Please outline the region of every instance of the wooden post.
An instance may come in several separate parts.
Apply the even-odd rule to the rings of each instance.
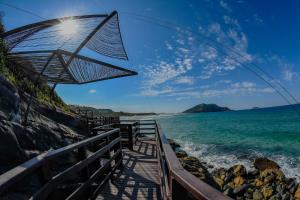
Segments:
[[[132,150],[133,150],[133,130],[131,125],[127,125],[126,129],[128,130],[128,141],[129,149]]]

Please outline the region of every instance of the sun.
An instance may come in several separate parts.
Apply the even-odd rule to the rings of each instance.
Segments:
[[[61,21],[61,24],[59,24],[59,33],[63,36],[71,36],[75,34],[78,30],[78,23],[76,23],[76,21],[72,19],[67,19],[69,20],[65,20]]]

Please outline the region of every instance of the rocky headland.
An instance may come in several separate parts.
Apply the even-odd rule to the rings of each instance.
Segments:
[[[222,107],[215,104],[207,104],[201,103],[203,104],[199,104],[191,108],[184,111],[183,113],[194,113],[211,112],[220,112],[229,111],[231,110],[227,107]]]
[[[241,200],[300,200],[300,184],[293,178],[287,178],[280,168],[280,166],[275,162],[266,158],[258,157],[253,160],[253,169],[247,170],[242,164],[237,164],[227,169],[225,168],[213,168],[215,167],[195,157],[187,155],[189,154],[181,149],[181,145],[169,138],[169,143],[179,159],[183,167],[188,171],[203,181],[209,184],[231,198]],[[212,169],[210,173],[208,169]]]

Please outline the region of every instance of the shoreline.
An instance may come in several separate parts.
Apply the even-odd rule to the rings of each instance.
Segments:
[[[237,163],[228,168],[220,167],[216,167],[194,156],[190,156],[187,152],[183,150],[181,145],[172,139],[168,139],[171,146],[185,169],[203,181],[207,183],[233,199],[247,199],[261,200],[265,199],[276,200],[289,200],[291,199],[300,200],[300,185],[295,178],[287,178],[277,163],[265,157],[256,157],[252,163],[255,168],[247,170],[244,165]]]

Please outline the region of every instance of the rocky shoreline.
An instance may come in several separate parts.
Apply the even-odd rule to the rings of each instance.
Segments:
[[[300,184],[296,182],[296,180],[292,178],[287,178],[282,171],[277,163],[267,158],[255,158],[253,162],[254,169],[247,171],[243,165],[237,164],[227,169],[225,168],[219,168],[213,169],[211,173],[207,170],[215,167],[194,157],[189,155],[183,150],[181,148],[180,144],[169,138],[169,143],[179,159],[183,167],[188,171],[203,181],[209,184],[231,198],[241,200],[300,200]]]

